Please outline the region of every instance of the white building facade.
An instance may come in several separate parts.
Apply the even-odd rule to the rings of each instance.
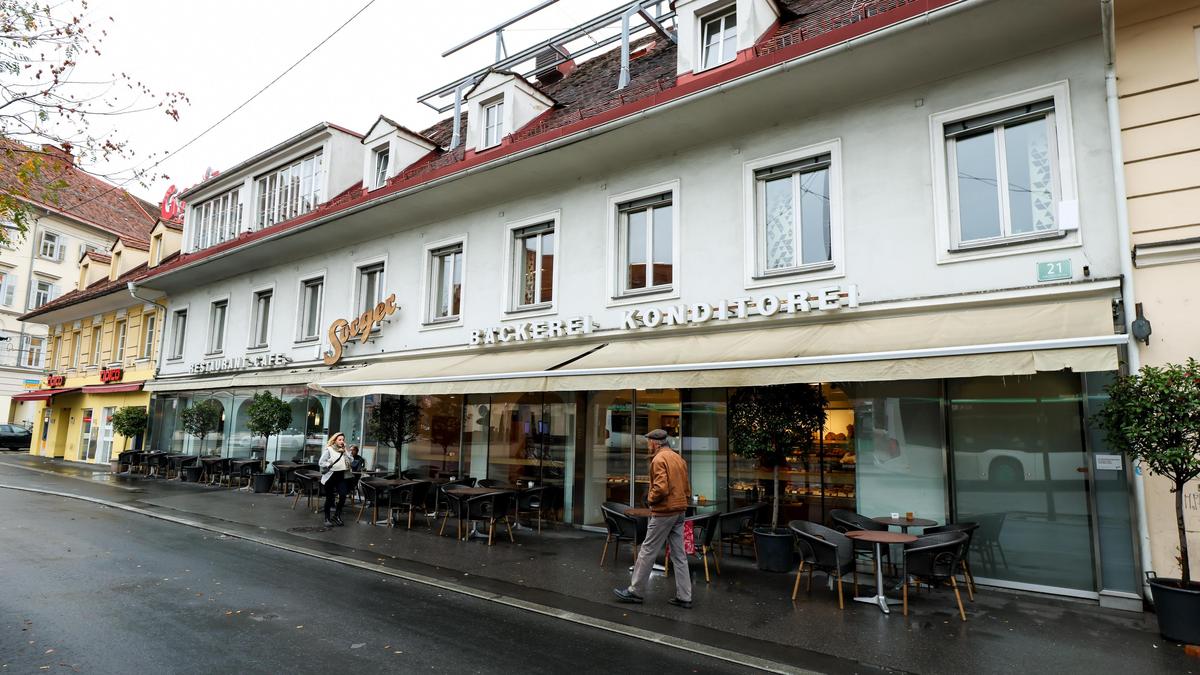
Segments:
[[[726,440],[727,401],[739,387],[796,382],[818,385],[828,401],[828,424],[813,450],[793,453],[784,472],[783,517],[826,522],[834,508],[981,523],[976,577],[995,584],[1131,603],[1138,591],[1129,473],[1089,421],[1126,343],[1099,25],[1092,3],[1071,1],[1049,10],[1030,2],[937,2],[923,25],[906,2],[879,3],[860,26],[828,19],[825,46],[769,47],[800,21],[784,3],[676,4],[675,44],[661,35],[633,43],[631,91],[656,77],[672,80],[666,96],[552,132],[556,112],[582,104],[566,83],[612,97],[620,62],[612,53],[575,65],[557,87],[495,71],[465,96],[466,129],[459,147],[450,149],[448,124],[417,134],[381,117],[364,139],[324,124],[189,191],[184,257],[141,284],[170,296],[151,440],[163,449],[199,449],[174,422],[180,408],[205,397],[220,400],[227,420],[208,446],[232,457],[264,452],[269,460],[304,459],[339,429],[377,466],[427,475],[461,475],[554,487],[567,523],[596,527],[601,502],[640,503],[645,493],[644,433],[665,428],[691,465],[694,490],[730,508],[766,498],[771,472],[733,453]],[[244,401],[265,388],[293,403],[294,427],[264,448],[241,427]],[[392,444],[370,421],[385,401],[410,396],[422,409],[417,440]]]

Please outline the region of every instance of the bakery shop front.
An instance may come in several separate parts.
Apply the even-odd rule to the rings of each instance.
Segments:
[[[740,387],[802,382],[821,388],[827,403],[827,422],[810,451],[793,450],[781,472],[781,518],[827,522],[834,508],[875,516],[912,512],[917,518],[981,524],[974,551],[979,578],[992,584],[1096,598],[1101,588],[1136,590],[1129,482],[1124,463],[1114,462],[1091,418],[1103,397],[1103,387],[1116,373],[1124,336],[1114,334],[1110,297],[1102,293],[1069,299],[962,305],[938,311],[874,312],[857,308],[857,289],[830,289],[802,297],[629,310],[619,326],[602,326],[590,316],[474,329],[466,349],[377,360],[310,385],[342,400],[361,396],[366,421],[392,398],[405,397],[419,409],[416,439],[394,444],[375,437],[370,423],[362,425],[365,455],[376,465],[423,475],[452,475],[555,487],[564,521],[584,528],[602,527],[601,503],[641,505],[649,488],[645,433],[662,427],[689,464],[693,490],[725,510],[770,499],[772,470],[729,451],[727,429],[728,402]]]

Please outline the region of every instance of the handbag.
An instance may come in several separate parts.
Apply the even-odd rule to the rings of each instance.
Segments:
[[[332,467],[337,465],[341,461],[345,454],[345,452],[340,452],[337,458],[321,471],[323,477],[324,476],[332,472],[333,468]]]
[[[683,532],[684,550],[687,555],[693,555],[696,553],[694,525],[693,521],[685,520],[684,523]]]

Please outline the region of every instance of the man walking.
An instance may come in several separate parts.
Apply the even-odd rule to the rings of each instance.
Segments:
[[[685,514],[691,494],[687,464],[667,443],[668,435],[663,429],[655,429],[646,435],[651,462],[650,467],[650,486],[647,500],[652,513],[649,522],[645,539],[641,545],[632,575],[631,584],[627,589],[613,589],[620,602],[642,603],[647,582],[658,554],[669,543],[676,585],[676,594],[669,603],[689,610],[692,605],[692,586],[683,537]]]

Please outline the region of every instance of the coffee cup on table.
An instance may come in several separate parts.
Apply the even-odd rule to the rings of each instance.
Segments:
[[[891,512],[890,517],[894,520],[899,519],[900,515],[898,512]]]
[[[905,517],[906,521],[910,521],[914,520],[914,516],[913,512],[906,512]]]

